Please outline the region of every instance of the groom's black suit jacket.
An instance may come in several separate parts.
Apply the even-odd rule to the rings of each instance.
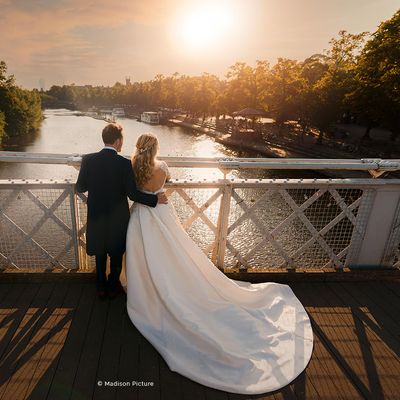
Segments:
[[[88,191],[87,212],[86,251],[88,255],[105,254],[121,254],[125,252],[126,244],[126,235],[130,214],[127,196],[133,200],[155,208],[158,196],[141,192],[137,188],[131,162],[127,159],[119,155],[112,149],[105,148],[96,153],[87,154],[83,156],[80,170],[76,185],[76,189],[79,193]]]

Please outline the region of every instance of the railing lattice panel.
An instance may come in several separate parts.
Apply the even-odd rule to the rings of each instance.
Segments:
[[[398,192],[397,183],[369,180],[224,180],[200,182],[175,181],[167,184],[166,190],[182,224],[190,236],[218,267],[227,271],[239,270],[246,271],[328,268],[340,269],[349,265],[356,267],[360,252],[368,250],[364,242],[367,230],[370,241],[374,230],[369,222],[374,209],[376,222],[378,205],[384,214],[383,199],[390,199],[397,208],[390,211],[394,216],[382,249],[382,266],[400,265],[400,205],[393,201]],[[3,181],[0,185],[0,268],[35,269],[93,269],[95,258],[86,256],[86,194],[76,194],[73,182],[61,182]]]

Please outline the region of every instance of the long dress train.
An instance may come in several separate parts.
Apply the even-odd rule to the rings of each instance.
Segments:
[[[131,320],[137,328],[159,352],[171,370],[202,384],[214,388],[233,393],[257,394],[275,390],[287,385],[305,369],[311,357],[313,346],[313,334],[309,318],[306,311],[289,286],[271,282],[254,284],[230,279],[219,270],[185,232],[172,205],[158,205],[154,209],[135,202],[128,227],[126,254],[127,310]]]

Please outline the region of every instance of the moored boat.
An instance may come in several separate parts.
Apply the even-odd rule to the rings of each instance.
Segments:
[[[141,121],[146,123],[153,124],[159,124],[159,114],[160,113],[147,111],[142,113],[140,119],[141,117]]]

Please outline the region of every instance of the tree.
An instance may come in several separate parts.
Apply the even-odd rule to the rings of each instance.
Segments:
[[[7,66],[5,62],[4,61],[0,61],[0,87],[3,88],[9,88],[14,86],[15,84],[15,79],[14,75],[11,75],[7,76]]]
[[[225,88],[224,99],[225,107],[228,113],[231,113],[247,107],[256,107],[257,89],[253,68],[242,62],[238,62],[228,68],[227,79],[227,83]]]
[[[356,84],[354,89],[348,97],[350,103],[355,111],[367,124],[367,128],[373,125],[379,125],[389,129],[392,133],[391,140],[388,144],[388,155],[393,143],[400,134],[400,17],[400,10],[394,14],[392,18],[380,24],[378,29],[367,42],[360,55],[356,69]]]
[[[305,59],[302,63],[302,69],[301,74],[307,81],[310,86],[312,86],[318,82],[325,74],[329,68],[328,63],[329,59],[327,55],[319,54],[315,54]]]
[[[22,89],[15,85],[15,80],[13,76],[7,76],[7,67],[4,61],[0,61],[0,108],[1,112],[0,127],[0,138],[28,134],[39,128],[42,120],[41,101],[38,92],[26,90]]]
[[[307,84],[306,80],[302,75],[302,65],[298,61],[282,58],[278,58],[278,62],[271,68],[268,78],[268,85],[266,98],[270,108],[270,110],[280,130],[282,129],[284,122],[290,119],[299,119],[299,103],[302,93],[306,90]]]
[[[328,130],[330,125],[340,119],[347,107],[345,99],[348,94],[353,90],[355,83],[355,78],[358,56],[365,40],[367,33],[353,34],[344,31],[340,31],[338,37],[330,40],[331,47],[326,53],[326,57],[324,60],[326,63],[326,71],[322,75],[314,84],[311,90],[313,94],[309,108],[311,123],[319,129],[319,142],[322,142],[324,133]]]
[[[0,144],[2,140],[2,139],[5,135],[5,128],[6,124],[5,119],[5,114],[2,112],[0,112]]]

